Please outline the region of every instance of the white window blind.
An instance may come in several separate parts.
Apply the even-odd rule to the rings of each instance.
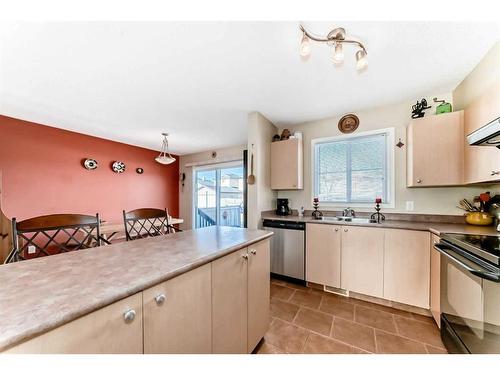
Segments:
[[[372,135],[344,138],[337,140],[314,143],[314,193],[322,203],[373,203],[376,197],[381,197],[384,203],[389,203],[388,162],[387,133],[381,133]]]

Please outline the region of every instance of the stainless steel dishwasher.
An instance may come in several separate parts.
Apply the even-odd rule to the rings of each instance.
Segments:
[[[288,278],[295,279],[296,281],[305,282],[305,223],[281,220],[266,220],[262,221],[264,229],[274,232],[274,236],[271,237],[271,272],[272,274]]]

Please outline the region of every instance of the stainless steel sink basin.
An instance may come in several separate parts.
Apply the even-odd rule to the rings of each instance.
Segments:
[[[362,218],[343,216],[324,216],[323,215],[322,220],[327,221],[342,222],[363,223],[373,223],[376,222],[368,218]]]

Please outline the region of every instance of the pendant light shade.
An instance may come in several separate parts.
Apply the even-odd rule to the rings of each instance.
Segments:
[[[367,66],[368,64],[366,52],[364,50],[360,50],[356,52],[356,61],[357,61],[356,65],[356,69],[359,71],[364,70]]]
[[[301,42],[299,51],[301,56],[304,58],[310,57],[309,56],[311,52],[311,47],[309,38],[304,34]]]
[[[159,163],[165,165],[173,163],[177,160],[170,154],[168,147],[168,138],[167,140],[168,133],[161,133],[164,137],[161,151],[159,156],[154,159]]]

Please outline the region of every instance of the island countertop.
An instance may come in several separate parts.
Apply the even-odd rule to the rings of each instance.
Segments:
[[[24,340],[48,331],[131,295],[210,262],[234,251],[270,237],[272,232],[261,230],[213,226],[159,237],[149,238],[56,255],[0,266],[0,351],[12,346]]]

